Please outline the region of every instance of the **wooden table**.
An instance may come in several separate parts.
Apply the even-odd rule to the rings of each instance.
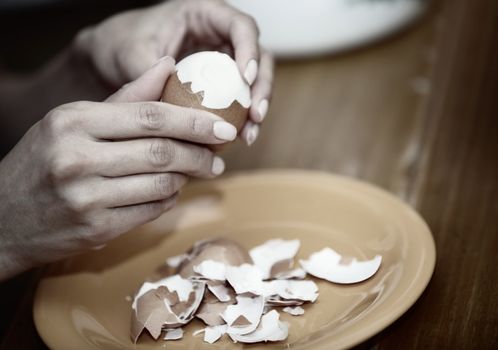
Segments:
[[[340,56],[278,65],[274,101],[260,138],[249,150],[239,143],[224,153],[230,170],[265,168],[294,168],[319,169],[356,177],[376,184],[394,193],[415,207],[427,221],[434,234],[438,253],[435,273],[427,289],[417,303],[393,325],[357,348],[362,349],[487,349],[498,348],[498,29],[498,2],[493,0],[455,1],[439,1],[422,22],[412,29],[376,46]],[[17,311],[3,340],[3,349],[39,349],[44,347],[33,326],[31,315],[32,292],[38,278],[36,272],[24,276],[11,283],[25,294],[17,306]]]

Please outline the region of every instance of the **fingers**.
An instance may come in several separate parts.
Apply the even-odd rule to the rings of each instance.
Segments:
[[[111,234],[112,238],[135,227],[156,219],[163,213],[173,208],[177,200],[178,194],[175,194],[168,198],[158,201],[129,206],[107,209],[102,214],[102,216],[106,217],[106,221],[111,229],[112,230]]]
[[[253,19],[244,15],[240,15],[237,17],[233,18],[230,27],[230,37],[235,53],[235,59],[241,73],[250,86],[252,85],[258,76],[259,46],[258,41],[259,33],[256,25]]]
[[[120,72],[120,74],[124,79],[124,81],[133,81],[139,77],[151,67],[160,59],[159,52],[154,41],[144,38],[139,42],[135,42],[131,45],[126,46],[118,52],[116,58],[117,68]]]
[[[174,172],[196,177],[209,178],[219,175],[224,171],[224,163],[222,159],[214,156],[212,152],[205,147],[179,141],[168,139],[154,138],[156,139],[142,139],[118,142],[105,143],[102,147],[97,165],[96,174],[109,177],[116,177],[137,174]]]
[[[258,72],[258,76],[251,90],[252,104],[249,112],[249,116],[252,121],[256,123],[261,123],[266,116],[271,98],[273,85],[274,67],[273,57],[266,51],[262,50],[260,62],[260,68]]]
[[[113,140],[150,137],[159,137],[179,139],[204,144],[218,144],[234,140],[238,134],[235,127],[214,114],[200,110],[176,106],[160,102],[143,102],[139,103],[99,104],[98,111],[90,109],[80,121],[86,133],[94,138],[104,140]]]
[[[260,128],[259,124],[262,123],[268,111],[269,103],[271,100],[273,80],[273,57],[267,52],[262,49],[261,59],[261,63],[257,79],[251,89],[252,101],[249,113],[249,118],[243,128],[241,134],[241,138],[245,141],[248,146],[252,145],[256,140],[259,134]]]
[[[166,56],[157,61],[152,67],[147,64],[150,68],[137,79],[128,84],[125,85],[119,90],[108,98],[105,102],[124,102],[157,101],[160,99],[165,84],[168,78],[175,70],[175,62],[173,58]]]
[[[255,142],[259,135],[260,127],[259,125],[249,120],[250,121],[247,121],[242,130],[241,134],[241,138],[245,141],[248,146],[250,146]]]
[[[188,179],[186,175],[175,173],[159,173],[157,174],[143,174],[113,178],[103,178],[94,194],[95,198],[95,202],[99,203],[99,207],[110,208],[134,205],[163,200],[168,198],[174,195],[187,183]]]
[[[235,51],[235,59],[242,75],[251,86],[258,76],[258,69],[260,53],[259,52],[259,30],[254,20],[247,15],[222,2],[200,2],[196,9],[204,20],[204,22],[209,24],[207,27],[215,28],[216,33],[229,40]]]

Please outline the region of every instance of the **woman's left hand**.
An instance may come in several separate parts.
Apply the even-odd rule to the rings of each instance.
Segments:
[[[257,26],[252,18],[233,8],[221,0],[174,0],[144,9],[134,10],[116,15],[94,27],[83,30],[78,36],[76,42],[77,49],[89,55],[100,74],[113,85],[119,86],[137,78],[162,56],[169,56],[180,58],[195,51],[208,50],[218,50],[231,53],[235,59],[242,75],[252,87],[252,103],[249,113],[250,117],[241,134],[246,143],[252,144],[258,136],[260,124],[266,115],[272,92],[273,74],[273,58],[259,46],[258,39],[259,34]]]

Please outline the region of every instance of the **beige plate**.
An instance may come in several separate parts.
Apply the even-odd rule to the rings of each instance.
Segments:
[[[224,339],[212,345],[202,342],[202,335],[193,338],[192,332],[202,327],[201,321],[194,321],[186,327],[185,338],[179,341],[154,341],[145,333],[134,347],[129,338],[131,307],[130,296],[166,257],[183,253],[195,241],[208,237],[223,236],[233,238],[249,248],[272,238],[300,239],[302,244],[298,258],[306,257],[311,253],[329,245],[341,253],[365,259],[381,254],[384,258],[377,274],[369,280],[355,285],[343,286],[317,280],[321,294],[315,304],[306,305],[304,316],[295,317],[282,313],[282,318],[290,323],[290,335],[286,342],[252,345],[251,349],[275,348],[318,349],[332,349],[350,347],[376,334],[395,320],[413,304],[429,282],[435,263],[435,245],[429,229],[417,213],[390,194],[364,183],[323,173],[299,171],[266,171],[231,176],[215,181],[192,183],[184,192],[177,208],[153,222],[128,233],[102,249],[53,265],[39,285],[34,304],[34,318],[38,332],[49,347],[56,349],[148,349],[156,348],[181,349],[196,349],[200,347],[215,349],[232,349],[245,347]]]

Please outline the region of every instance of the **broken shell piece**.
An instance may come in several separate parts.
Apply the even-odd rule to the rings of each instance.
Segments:
[[[173,329],[167,330],[165,335],[164,340],[178,340],[183,338],[183,335],[184,333],[182,328],[177,328]]]
[[[205,278],[210,280],[214,280],[225,281],[226,268],[224,263],[219,262],[212,260],[203,260],[200,264],[193,267],[193,271],[197,273],[201,276]]]
[[[382,258],[380,255],[376,255],[373,259],[365,261],[359,261],[354,258],[349,261],[345,262],[342,256],[329,247],[327,247],[318,252],[311,254],[308,260],[300,260],[300,263],[305,270],[310,274],[316,277],[324,279],[335,283],[346,284],[357,283],[365,280],[373,276],[378,270],[381,264]]]
[[[225,320],[221,316],[225,311],[228,306],[234,303],[223,303],[220,302],[216,303],[202,303],[195,316],[200,319],[209,326],[214,326],[226,324]]]
[[[265,299],[265,305],[270,307],[277,306],[298,306],[304,304],[305,302],[301,300],[295,299],[284,299],[278,296],[272,296]]]
[[[279,313],[275,310],[273,310],[262,316],[261,320],[256,330],[248,334],[238,334],[227,332],[232,340],[236,342],[248,343],[252,343],[265,341],[280,341],[286,339],[288,335],[288,330],[289,326],[287,323],[279,321]]]
[[[246,249],[236,242],[225,238],[218,238],[215,239],[198,242],[191,248],[187,254],[187,257],[178,268],[177,272],[184,278],[197,275],[192,268],[206,260],[211,260],[233,266],[239,266],[245,263],[253,263]]]
[[[207,342],[211,344],[217,341],[226,333],[227,325],[221,325],[217,326],[211,327],[206,327],[204,331],[204,341]]]
[[[147,292],[139,298],[138,298],[136,310],[133,309],[131,327],[131,340],[135,343],[145,328],[155,340],[159,337],[161,333],[163,325],[167,323],[177,324],[179,321],[178,317],[174,314],[168,304],[164,302],[164,298],[160,291],[154,289]]]
[[[261,270],[253,265],[248,264],[244,264],[238,267],[232,266],[227,266],[226,271],[226,278],[229,283],[233,288],[237,294],[250,293],[254,295],[261,295],[263,292],[263,282],[262,280],[263,276]]]
[[[282,272],[289,270],[292,266],[293,260],[300,246],[300,241],[296,239],[292,240],[272,239],[259,246],[251,249],[249,253],[254,263],[261,271],[263,275],[263,279],[268,279]]]
[[[294,316],[298,316],[304,314],[304,312],[305,312],[303,308],[299,306],[294,306],[296,307],[285,307],[281,310],[289,314]]]
[[[187,280],[182,279],[178,276],[172,276],[169,278],[155,283],[145,282],[150,284],[142,287],[133,303],[132,321],[131,328],[131,337],[134,343],[146,328],[154,339],[158,338],[163,327],[171,328],[175,328],[190,322],[199,306],[204,295],[205,284],[201,282],[191,282]],[[159,284],[159,282],[164,283],[153,289],[147,289],[152,285]],[[178,295],[185,295],[187,290],[189,295],[185,298],[178,298]],[[140,292],[146,290],[146,292],[141,294]],[[185,281],[189,283],[191,285],[186,284]],[[174,292],[170,292],[173,288]]]
[[[181,264],[187,257],[187,255],[185,254],[181,254],[179,255],[167,258],[166,260],[166,264],[170,267],[172,268],[176,268],[181,265]]]
[[[272,278],[279,279],[303,279],[305,278],[307,273],[304,269],[300,268],[279,272],[274,274],[272,272]]]
[[[228,326],[227,333],[234,334],[246,334],[255,330],[259,323],[264,310],[264,298],[260,296],[253,298],[249,297],[237,296],[237,304],[228,306],[225,311],[221,316],[224,319]]]
[[[222,302],[235,301],[235,295],[234,291],[231,287],[227,287],[224,282],[216,281],[207,281],[207,285],[208,289],[218,300]]]
[[[190,294],[193,290],[193,283],[186,279],[184,279],[177,275],[173,275],[160,280],[155,282],[145,282],[141,287],[136,295],[132,304],[132,308],[135,309],[137,299],[139,298],[147,292],[153,289],[156,289],[162,286],[166,287],[169,291],[173,293],[177,293],[179,300],[183,302],[188,300]]]
[[[263,282],[264,288],[264,295],[269,297],[270,296],[278,296],[284,299],[297,299],[297,300],[313,302],[317,299],[318,295],[318,287],[315,282],[308,280],[271,280],[273,281]]]

